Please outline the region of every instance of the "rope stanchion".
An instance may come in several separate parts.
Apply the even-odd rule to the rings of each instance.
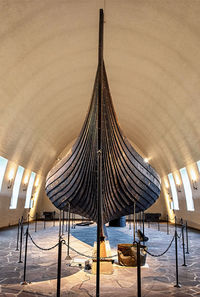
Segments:
[[[134,212],[133,216],[134,214],[133,228],[133,242],[135,242],[135,238],[136,226],[136,222],[135,217],[136,215],[135,210],[135,206],[136,206],[134,201]]]
[[[64,211],[63,209],[62,222],[62,235],[64,235]]]
[[[184,233],[184,229],[185,227],[183,223],[182,225],[182,231],[181,229],[182,235],[182,242],[183,256],[183,262],[182,266],[187,266],[186,262],[185,253],[185,248]]]
[[[66,212],[66,227],[65,231],[68,232],[68,212]]]
[[[175,230],[175,250],[176,266],[176,285],[175,283],[174,287],[180,288],[181,286],[179,283],[178,266],[178,248],[177,239],[178,237],[177,230]]]
[[[19,239],[20,225],[20,219],[19,217],[18,223],[17,236],[17,240],[16,251],[19,251],[19,246],[18,248],[19,243]]]
[[[67,248],[67,253],[66,260],[71,261],[71,258],[69,254],[69,250],[70,238],[70,204],[68,204],[68,232],[67,241],[68,239]]]
[[[136,214],[135,217],[135,232],[137,232],[138,228],[138,221],[137,223],[138,219],[138,214]]]
[[[140,258],[140,243],[137,242],[137,297],[141,297],[141,273]]]
[[[20,224],[21,225],[20,232],[20,246],[19,259],[18,263],[23,263],[21,259],[22,254],[22,250],[23,238],[23,216],[22,216]]]
[[[175,231],[177,231],[177,220],[176,216],[174,217],[175,221]]]
[[[61,266],[62,250],[62,237],[60,236],[59,235],[58,251],[58,258],[57,273],[57,297],[60,297],[60,293],[61,277]],[[64,214],[64,211],[63,212]]]
[[[28,238],[29,230],[28,232],[29,227],[28,225],[26,230],[25,237],[26,235],[25,247],[25,252],[24,265],[24,269],[23,282],[21,282],[21,285],[27,285],[28,283],[26,281],[26,271],[27,255],[28,242]]]
[[[185,224],[186,232],[186,254],[189,254],[189,246],[188,235],[188,231],[187,220]]]
[[[157,255],[153,254],[146,249],[145,248],[145,252],[153,257],[160,257],[167,253],[170,248],[171,247],[174,240],[175,240],[175,251],[176,267],[176,285],[174,287],[180,288],[182,286],[179,283],[178,266],[178,245],[177,240],[182,236],[178,236],[177,231],[175,228],[175,232],[169,245],[166,250],[162,253]]]
[[[144,231],[145,233],[144,228],[144,210],[142,213],[142,218],[143,230],[143,234],[145,237]]]

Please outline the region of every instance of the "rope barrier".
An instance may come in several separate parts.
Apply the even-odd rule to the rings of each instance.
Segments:
[[[41,247],[37,244],[36,243],[31,236],[29,232],[28,234],[32,242],[38,249],[46,251],[54,249],[57,245],[58,246],[59,243],[58,243],[53,246],[49,248],[43,248]],[[74,247],[69,246],[70,249],[78,254],[87,258],[93,259],[95,258],[94,256],[90,256],[80,252],[73,248]],[[102,259],[100,260],[107,259],[113,258],[117,256],[117,255],[118,254],[107,257],[103,257],[99,258]],[[62,243],[66,245],[68,248],[68,246],[65,240],[62,240]]]
[[[175,234],[172,238],[170,243],[166,250],[160,254],[157,254],[157,255],[150,252],[146,249],[144,249],[146,253],[153,257],[160,257],[167,253],[170,248],[171,247],[173,242],[175,238]],[[49,248],[43,248],[36,244],[36,243],[31,236],[29,232],[28,234],[32,242],[38,249],[46,251],[51,250],[58,246],[60,244],[58,243],[57,243],[53,246]],[[70,249],[79,255],[84,257],[92,259],[96,258],[96,257],[85,254],[80,252],[73,248],[74,247],[69,246]],[[110,256],[106,257],[102,257],[99,259],[103,260],[106,259],[110,259],[118,256],[118,254],[117,254]],[[66,246],[68,247],[68,245],[65,240],[62,240],[62,243]],[[181,238],[181,233],[179,237],[178,235],[178,238]]]
[[[160,257],[164,255],[166,253],[167,253],[171,246],[175,238],[175,234],[172,238],[172,239],[169,245],[166,250],[162,253],[157,255],[150,253],[152,252],[147,251],[147,249],[144,249],[146,253],[153,257]]]
[[[57,243],[53,246],[49,248],[43,248],[36,244],[32,237],[31,236],[29,232],[28,234],[33,244],[39,249],[44,251],[48,251],[53,249],[57,246],[58,246],[59,243]]]
[[[87,258],[93,259],[97,257],[87,255],[78,251],[70,246],[69,247],[70,249],[78,254]],[[100,258],[101,260],[113,258],[117,256],[117,254],[114,255],[106,257],[102,257]],[[68,247],[68,246],[66,242],[67,241],[63,241],[64,244]]]

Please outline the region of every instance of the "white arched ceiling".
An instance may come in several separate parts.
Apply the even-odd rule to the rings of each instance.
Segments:
[[[90,101],[97,65],[98,33],[98,18],[99,8],[104,8],[105,16],[104,56],[112,97],[121,128],[126,136],[142,151],[143,155],[150,158],[150,162],[162,176],[187,164],[200,159],[200,98],[200,1],[192,0],[128,0],[109,0],[105,1],[85,0],[70,1],[66,0],[37,0],[33,1],[21,0],[0,0],[0,151],[1,155],[25,167],[45,175],[60,153],[80,132]]]

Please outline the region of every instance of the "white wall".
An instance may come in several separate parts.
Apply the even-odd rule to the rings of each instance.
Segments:
[[[23,215],[26,219],[28,214],[28,209],[24,208],[25,204],[26,194],[26,188],[24,185],[24,181],[27,174],[30,178],[31,170],[25,169],[20,186],[17,206],[16,209],[10,209],[10,205],[12,194],[14,181],[18,166],[15,162],[8,161],[7,167],[4,176],[2,186],[0,193],[0,228],[18,224],[18,220]],[[43,197],[41,194],[41,189],[44,185],[42,184],[44,179],[40,176],[37,175],[37,178],[39,178],[39,183],[38,187],[34,186],[32,192],[33,206],[31,209],[30,214],[33,218],[36,212],[39,200],[42,201]],[[11,170],[15,173],[14,174],[11,188],[8,188],[9,179],[9,175]]]
[[[190,180],[190,184],[192,192],[192,196],[194,204],[194,211],[188,211],[187,208],[185,193],[179,170],[173,172],[173,174],[175,182],[176,182],[176,176],[178,175],[180,180],[180,184],[177,188],[177,192],[179,205],[179,210],[174,211],[170,209],[169,204],[171,200],[172,195],[170,187],[168,188],[167,189],[166,184],[167,176],[162,179],[163,190],[165,199],[166,208],[170,218],[171,218],[171,222],[174,222],[174,217],[176,216],[178,222],[179,222],[181,218],[186,221],[187,221],[188,225],[189,226],[198,229],[200,229],[200,176],[195,162],[185,167],[187,168],[188,176]],[[195,189],[194,190],[192,180],[191,171],[192,169],[195,173],[196,177],[196,183],[197,189]]]

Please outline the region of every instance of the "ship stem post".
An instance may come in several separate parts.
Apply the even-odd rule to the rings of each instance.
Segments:
[[[102,236],[102,108],[103,86],[103,28],[104,18],[103,9],[100,9],[99,22],[99,45],[98,66],[99,70],[98,87],[98,118],[97,151],[97,255],[96,278],[96,297],[100,297],[100,244],[102,239],[101,234]]]

